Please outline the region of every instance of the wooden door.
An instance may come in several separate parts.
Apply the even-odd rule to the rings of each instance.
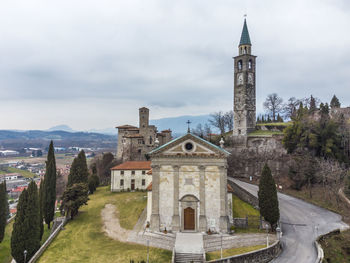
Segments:
[[[131,191],[135,190],[135,179],[131,179]]]
[[[195,230],[195,210],[189,207],[185,209],[184,210],[184,230]]]

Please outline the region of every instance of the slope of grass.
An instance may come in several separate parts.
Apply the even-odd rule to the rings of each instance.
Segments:
[[[141,212],[146,207],[146,193],[141,192],[127,193],[111,193],[107,187],[100,188],[91,196],[87,206],[82,207],[77,217],[70,221],[51,244],[41,257],[38,262],[42,263],[49,262],[100,262],[104,263],[111,262],[125,262],[129,263],[131,259],[136,261],[146,260],[147,251],[147,247],[140,245],[120,242],[107,237],[102,230],[103,223],[101,217],[101,211],[107,203],[116,204],[121,225],[126,228],[131,229],[136,223]],[[150,262],[170,262],[172,253],[166,250],[150,248]]]
[[[11,254],[11,235],[13,227],[14,220],[13,220],[6,226],[5,231],[5,235],[3,240],[0,244],[0,263],[7,263],[11,262],[12,257]]]
[[[262,130],[256,130],[252,132],[247,136],[266,136],[279,135],[283,135],[283,132],[279,131]]]
[[[5,170],[0,170],[0,174],[14,173],[18,173],[27,178],[32,178],[36,175],[35,174],[30,172],[31,171],[19,169],[13,167],[9,167]]]
[[[259,123],[255,125],[260,126],[273,127],[278,126],[286,126],[286,127],[291,125],[294,123],[292,122],[272,122],[270,123]]]
[[[234,248],[228,249],[224,249],[223,252],[223,258],[237,255],[242,254],[260,249],[266,247],[266,245],[256,245],[258,246],[244,247]],[[221,251],[216,251],[212,252],[206,253],[206,259],[207,261],[216,259],[220,259],[221,255]]]
[[[246,218],[247,215],[248,217],[248,227],[246,228],[235,228],[235,232],[238,233],[257,233],[264,232],[264,231],[259,229],[260,224],[259,220],[260,216],[260,212],[251,205],[243,201],[233,194],[232,197],[233,198],[232,203],[233,217],[236,218]]]

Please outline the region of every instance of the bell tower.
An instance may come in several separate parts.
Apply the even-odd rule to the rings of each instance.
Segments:
[[[234,123],[233,136],[247,136],[251,132],[255,130],[256,122],[256,73],[255,69],[256,63],[256,56],[251,54],[251,43],[247,25],[245,18],[239,46],[238,47],[238,56],[234,57],[234,110],[233,108],[234,116]]]

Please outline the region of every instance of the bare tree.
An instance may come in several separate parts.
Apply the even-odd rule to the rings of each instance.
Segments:
[[[293,117],[300,102],[299,100],[294,97],[292,97],[288,99],[288,102],[283,105],[283,114],[285,117],[286,118],[291,118]]]
[[[233,112],[232,110],[227,112],[224,115],[224,119],[225,125],[228,130],[229,131],[233,130]]]
[[[221,111],[220,111],[210,114],[210,116],[209,123],[213,126],[219,129],[221,134],[224,134],[225,132],[225,116],[223,112]]]
[[[263,104],[264,107],[270,116],[272,117],[273,121],[275,121],[278,113],[281,113],[283,108],[283,99],[280,97],[275,93],[268,95],[264,103]]]
[[[196,127],[195,129],[192,129],[192,133],[202,138],[206,137],[205,136],[205,132],[203,128],[202,124],[199,123]]]

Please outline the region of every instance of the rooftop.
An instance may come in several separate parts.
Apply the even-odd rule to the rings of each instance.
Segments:
[[[150,170],[151,168],[151,161],[129,161],[113,167],[112,166],[111,170]]]

